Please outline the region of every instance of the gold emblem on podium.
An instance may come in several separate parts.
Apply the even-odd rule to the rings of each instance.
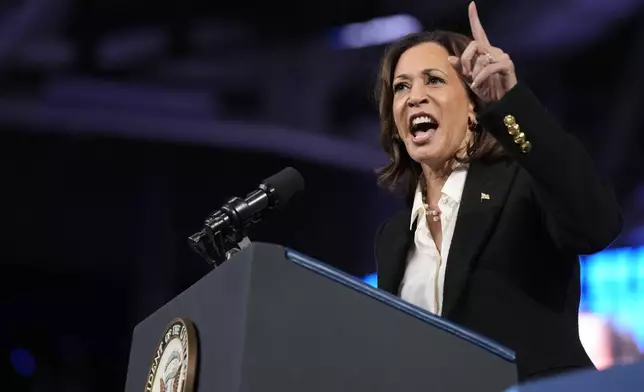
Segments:
[[[145,392],[193,392],[197,361],[197,348],[195,328],[189,320],[178,318],[171,321],[166,328],[156,348],[146,381]]]

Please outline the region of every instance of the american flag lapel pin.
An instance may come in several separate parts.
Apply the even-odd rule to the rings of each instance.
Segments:
[[[483,193],[482,191],[480,198],[481,203],[484,200],[490,200],[490,195],[486,193]]]

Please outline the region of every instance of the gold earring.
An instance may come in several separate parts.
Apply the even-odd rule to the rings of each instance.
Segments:
[[[468,118],[468,129],[473,132],[474,132],[477,130],[478,124],[479,123],[477,123],[469,117]]]

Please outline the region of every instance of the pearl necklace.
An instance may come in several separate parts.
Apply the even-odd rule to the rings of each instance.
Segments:
[[[427,189],[423,181],[421,188],[422,201],[425,208],[425,212],[426,216],[431,217],[432,222],[437,222],[440,220],[441,212],[439,208],[434,209],[430,208],[428,203],[427,200]]]

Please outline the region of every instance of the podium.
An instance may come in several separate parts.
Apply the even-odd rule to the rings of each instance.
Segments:
[[[616,365],[603,371],[591,370],[579,370],[574,372],[524,384],[524,385],[511,387],[505,392],[567,392],[572,391],[595,392],[641,392],[644,388],[644,359],[632,364]]]
[[[266,391],[294,392],[367,391],[502,391],[518,383],[513,352],[485,338],[420,309],[333,268],[290,249],[274,244],[254,243],[237,254],[134,327],[125,391],[249,392]],[[181,353],[169,360],[166,348],[173,344],[172,336],[176,337],[175,351]],[[186,378],[185,389],[180,388]],[[165,371],[169,376],[158,376]],[[181,359],[185,359],[180,372]]]

